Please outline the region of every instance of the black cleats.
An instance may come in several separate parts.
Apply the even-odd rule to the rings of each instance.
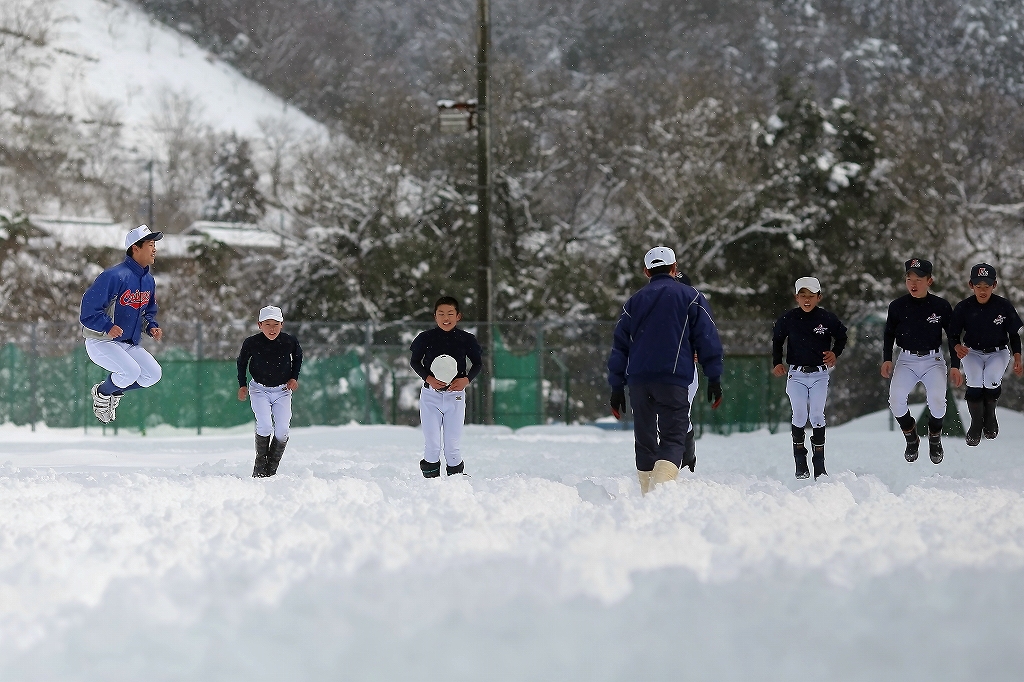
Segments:
[[[814,478],[816,480],[823,475],[827,476],[827,471],[825,470],[824,443],[820,444],[814,444],[812,441],[812,448],[813,452],[812,457],[812,462]]]
[[[421,472],[425,478],[434,478],[440,476],[440,462],[431,463],[421,459],[420,464]]]
[[[907,443],[905,451],[905,458],[907,462],[913,462],[917,460],[919,455],[920,438],[916,431],[916,421],[909,413],[899,419],[900,425]]]
[[[810,472],[808,467],[807,456],[808,452],[803,443],[794,443],[794,456],[796,469],[795,473],[796,479],[806,479],[810,477]]]
[[[985,400],[968,400],[967,402],[971,419],[971,423],[966,435],[966,442],[968,446],[976,446],[980,443],[984,426]]]
[[[455,466],[446,466],[446,472],[447,476],[451,476],[464,473],[464,461]]]
[[[996,407],[997,401],[987,397],[984,401],[983,420],[982,432],[985,439],[995,439],[998,434],[998,424],[996,418]]]
[[[942,462],[944,453],[941,441],[941,431],[937,432],[929,432],[929,456],[932,463],[937,465]]]

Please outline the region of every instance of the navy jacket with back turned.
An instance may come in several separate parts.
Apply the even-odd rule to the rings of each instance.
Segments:
[[[694,352],[710,382],[719,382],[723,369],[723,348],[706,298],[692,287],[665,274],[655,276],[626,302],[614,333],[612,350],[608,361],[609,383],[614,390],[627,384],[656,383],[688,386],[694,378]]]

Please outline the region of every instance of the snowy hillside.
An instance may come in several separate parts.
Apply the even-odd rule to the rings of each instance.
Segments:
[[[1024,482],[1024,416],[1004,412],[1000,437],[974,448],[948,438],[946,462],[904,462],[902,439],[881,412],[828,431],[828,480],[795,481],[788,434],[757,433],[699,439],[697,471],[641,499],[632,464],[631,434],[584,427],[468,428],[463,447],[470,477],[424,481],[416,467],[422,442],[418,430],[398,426],[295,429],[278,478],[252,480],[251,427],[200,437],[166,431],[145,437],[2,427],[5,466],[0,467],[0,678],[7,680],[482,680],[1018,680],[1024,659]]]
[[[200,106],[199,118],[216,130],[253,137],[259,133],[259,122],[264,119],[283,120],[299,133],[320,130],[316,122],[197,46],[191,39],[153,20],[135,6],[119,0],[41,0],[53,21],[53,29],[47,32],[45,44],[31,46],[32,57],[42,64],[33,77],[64,110],[85,121],[94,116],[98,102],[115,102],[119,117],[126,127],[128,141],[144,145],[140,132],[159,114],[169,92],[192,98]],[[1,5],[24,4],[24,0],[0,0]]]

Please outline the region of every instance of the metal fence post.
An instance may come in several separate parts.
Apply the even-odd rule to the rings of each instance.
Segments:
[[[373,335],[374,333],[372,320],[368,320],[365,325],[363,363],[364,371],[364,394],[363,417],[363,423],[367,425],[371,423],[370,394],[370,377],[369,366],[371,350],[373,343]]]
[[[36,431],[36,422],[38,418],[37,391],[37,359],[38,355],[37,338],[37,324],[33,323],[31,327],[31,349],[29,361],[30,385],[30,412],[29,417],[31,421],[31,431]]]
[[[203,396],[202,365],[203,361],[203,327],[202,322],[197,322],[196,327],[196,359],[195,363],[196,371],[196,390],[197,428],[197,435],[202,435],[203,411],[204,413]]]
[[[543,322],[538,322],[536,325],[536,362],[537,368],[536,391],[536,406],[537,424],[543,424],[546,422],[546,415],[544,393],[544,366],[545,332]]]

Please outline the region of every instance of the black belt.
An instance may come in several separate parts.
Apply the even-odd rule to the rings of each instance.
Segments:
[[[910,354],[915,356],[922,357],[928,356],[934,353],[938,352],[939,349],[936,349],[924,351],[919,351],[904,349],[904,351]]]
[[[1004,345],[1002,346],[981,349],[971,348],[971,350],[975,350],[976,352],[983,353],[992,353],[1003,350],[1008,347]]]
[[[827,367],[824,365],[820,365],[818,366],[794,366],[794,369],[806,373],[814,373],[820,371],[827,371]]]

